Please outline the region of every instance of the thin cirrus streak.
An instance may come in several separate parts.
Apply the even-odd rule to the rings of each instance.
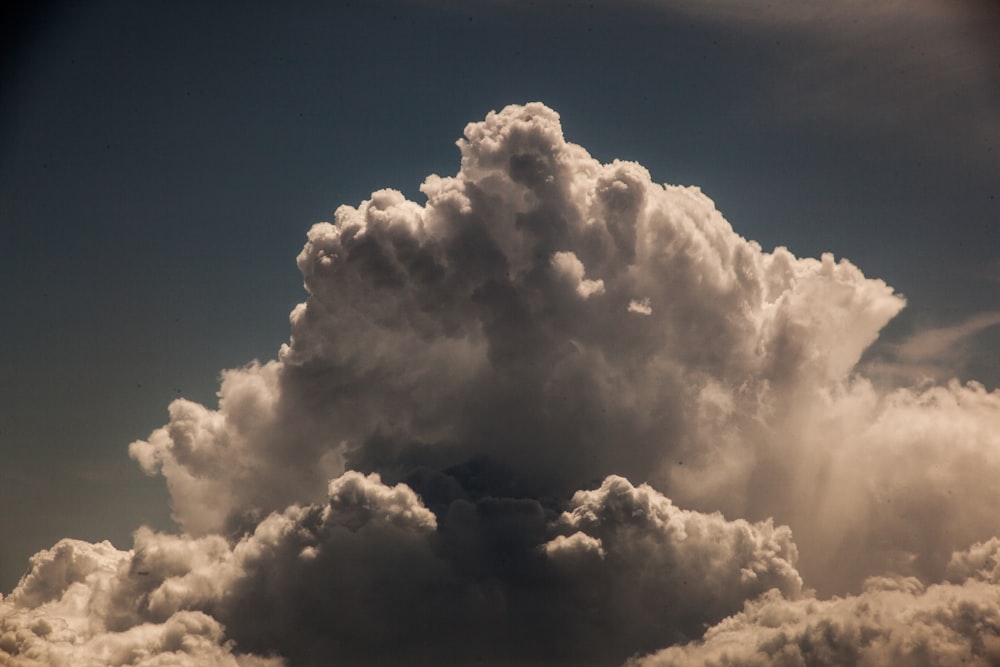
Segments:
[[[672,0],[634,0],[654,13],[678,13],[737,32],[766,33],[781,36],[774,44],[774,68],[750,84],[740,105],[743,113],[765,124],[797,124],[808,131],[818,125],[834,135],[844,126],[872,133],[873,139],[906,130],[932,152],[960,150],[992,163],[992,148],[999,139],[993,110],[996,87],[995,63],[998,55],[1000,16],[996,3],[973,0],[950,2],[919,0],[872,2],[845,0],[835,3],[805,3],[792,0],[778,0],[765,4],[726,0],[687,2]],[[931,128],[961,117],[960,129],[943,140]],[[782,56],[782,42],[797,45],[793,57]],[[884,63],[882,68],[869,67],[872,62]]]
[[[425,179],[423,205],[387,189],[313,227],[298,262],[309,296],[291,314],[291,337],[275,360],[224,371],[216,409],[179,398],[170,405],[170,422],[129,448],[133,460],[169,485],[177,535],[138,529],[132,550],[66,539],[32,557],[30,571],[0,604],[0,665],[578,665],[649,664],[992,664],[999,660],[997,563],[1000,394],[973,382],[884,386],[866,378],[858,361],[905,300],[846,260],[798,258],[782,247],[768,252],[737,234],[700,189],[656,184],[641,165],[620,161],[602,164],[563,137],[558,114],[538,102],[504,109],[466,127],[457,175]]]

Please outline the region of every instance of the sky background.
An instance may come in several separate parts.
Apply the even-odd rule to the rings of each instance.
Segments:
[[[422,202],[418,186],[428,173],[455,174],[464,125],[508,104],[540,100],[560,113],[565,136],[601,160],[628,159],[644,164],[656,182],[699,185],[740,233],[769,249],[782,244],[801,257],[833,252],[906,294],[908,305],[866,359],[888,374],[901,359],[929,374],[1000,384],[1000,36],[995,2],[837,3],[818,13],[801,13],[792,2],[751,3],[553,2],[302,2],[280,10],[272,3],[56,3],[21,13],[3,53],[0,115],[0,392],[0,592],[12,590],[32,554],[66,535],[128,547],[138,524],[171,528],[164,481],[146,477],[126,454],[127,445],[166,422],[166,405],[179,395],[213,406],[220,370],[274,357],[288,335],[288,313],[305,295],[294,262],[310,225],[386,186]]]

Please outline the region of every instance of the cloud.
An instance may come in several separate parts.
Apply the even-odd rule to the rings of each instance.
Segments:
[[[650,300],[647,298],[639,300],[630,300],[627,308],[629,312],[647,316],[652,314],[652,308]]]
[[[576,664],[604,664],[620,660],[640,646],[655,648],[663,639],[663,627],[674,627],[678,637],[696,637],[703,626],[739,609],[744,599],[773,587],[795,596],[802,585],[794,568],[795,552],[788,529],[681,511],[649,487],[634,488],[623,478],[608,478],[599,490],[576,493],[573,510],[550,522],[536,501],[495,498],[452,502],[440,523],[407,485],[383,485],[378,476],[349,472],[330,482],[326,504],[290,507],[267,516],[251,533],[232,543],[216,535],[198,538],[137,530],[132,551],[67,539],[34,557],[31,570],[2,605],[0,656],[11,664],[197,664],[278,666],[285,657],[290,665],[465,664],[489,654],[499,664],[520,664],[540,650]],[[598,533],[608,549],[595,548],[596,563],[574,568],[572,559],[588,557],[584,530]],[[683,611],[660,600],[682,590],[690,597]],[[586,608],[575,607],[576,598],[586,598]],[[552,533],[573,529],[573,536]]]
[[[435,519],[407,486],[382,486],[377,476],[349,472],[330,483],[328,502],[322,506],[293,506],[265,518],[251,534],[230,545],[222,536],[190,537],[137,530],[133,551],[119,551],[107,542],[95,545],[68,539],[33,557],[31,569],[7,599],[0,625],[0,658],[13,664],[120,665],[146,664],[275,666],[285,661],[234,652],[231,636],[252,649],[265,638],[264,656],[279,648],[288,655],[299,656],[289,641],[305,627],[317,632],[308,639],[338,637],[362,644],[373,629],[412,610],[395,606],[405,600],[398,585],[420,570],[420,558],[432,559],[426,538],[436,527]],[[329,612],[319,620],[328,626],[322,636],[309,617],[311,603],[326,601]],[[396,618],[395,638],[407,628]],[[386,585],[393,595],[379,594]]]
[[[881,345],[876,356],[862,364],[866,375],[884,382],[920,384],[935,381],[946,381],[967,363],[975,359],[974,338],[982,332],[1000,324],[1000,312],[993,311],[976,314],[957,324],[920,330],[897,343]]]
[[[757,610],[789,610],[803,628],[869,595],[896,606],[905,594],[923,605],[997,586],[989,577],[991,537],[999,535],[1000,395],[974,383],[885,384],[868,378],[858,360],[905,303],[892,289],[843,258],[798,258],[782,247],[769,251],[738,235],[699,188],[661,185],[640,165],[616,160],[604,165],[563,137],[558,114],[539,103],[504,108],[465,128],[458,173],[424,180],[422,204],[388,188],[312,227],[297,261],[308,297],[290,315],[291,335],[276,359],[224,371],[215,408],[181,399],[170,404],[168,423],[128,449],[145,472],[165,478],[179,535],[137,530],[132,551],[66,540],[35,556],[29,573],[1,604],[0,660],[23,666],[34,661],[228,664],[611,664],[676,643],[690,653],[707,626],[757,628]],[[948,625],[976,647],[989,639],[985,626]]]
[[[813,25],[825,22],[827,29],[842,27],[855,21],[859,16],[871,21],[923,21],[937,19],[950,15],[953,10],[928,0],[912,2],[889,1],[875,5],[859,0],[844,0],[836,5],[808,5],[789,0],[777,0],[765,6],[750,6],[737,0],[715,0],[695,6],[673,0],[637,0],[651,6],[753,25]]]
[[[133,553],[120,551],[107,542],[95,544],[66,539],[32,557],[30,570],[11,594],[0,600],[0,664],[21,667],[155,667],[159,665],[237,667],[278,667],[284,663],[278,658],[260,658],[232,652],[232,643],[225,640],[223,626],[207,613],[185,609],[166,609],[154,599],[164,588],[160,586],[151,597],[144,578],[151,572],[134,568]],[[141,531],[136,543],[150,539],[149,531]],[[212,550],[190,550],[200,559]],[[182,570],[189,574],[192,563],[184,562]],[[160,564],[169,573],[171,564],[164,559]],[[189,595],[194,587],[189,580],[186,586]]]
[[[818,667],[848,664],[873,667],[892,663],[918,666],[993,665],[1000,661],[1000,594],[996,576],[997,540],[973,546],[970,551],[953,555],[955,583],[926,586],[915,578],[883,577],[870,579],[861,594],[827,600],[808,599],[788,600],[775,591],[749,603],[742,612],[709,629],[701,642],[669,648],[644,658],[628,661],[628,667],[674,667],[700,665],[814,665]],[[969,561],[981,561],[987,552],[994,569],[984,577],[982,571],[969,571]]]
[[[623,5],[649,23],[698,22],[734,35],[757,61],[754,74],[732,92],[733,122],[790,126],[831,135],[847,129],[881,139],[905,134],[910,144],[938,155],[957,150],[964,163],[973,155],[992,164],[991,147],[998,142],[995,62],[998,55],[1000,16],[995,2],[984,0],[919,0],[871,2],[856,0],[821,3],[775,0],[765,3],[736,0],[622,0],[579,3],[575,5],[548,0],[526,3],[515,0],[481,0],[474,11],[524,14],[563,18],[574,7],[580,13],[597,8],[620,15]],[[407,0],[412,3],[465,14],[471,12],[469,4],[452,0]]]
[[[687,2],[675,0],[634,0],[655,14],[678,15],[724,27],[754,40],[758,48],[774,52],[773,64],[759,68],[761,75],[748,86],[740,107],[743,121],[749,114],[761,123],[797,123],[829,132],[845,127],[883,137],[904,133],[913,141],[938,153],[958,148],[966,161],[972,154],[993,160],[983,146],[996,146],[997,134],[994,61],[997,55],[997,4],[972,0],[953,2],[922,0],[871,2],[844,0],[834,3],[805,3],[792,0],[776,0],[765,4],[726,0]],[[935,128],[950,127],[948,133],[935,132]]]
[[[957,325],[942,327],[921,331],[896,346],[893,351],[898,358],[906,362],[928,362],[939,361],[951,352],[956,344],[986,329],[1000,324],[1000,312],[988,312],[978,314]]]
[[[601,637],[601,646],[610,641],[622,643],[623,652],[636,651],[658,641],[700,636],[706,622],[723,617],[731,609],[770,590],[779,590],[793,599],[801,593],[802,581],[795,567],[797,552],[788,527],[776,527],[769,521],[752,524],[742,520],[728,521],[718,514],[705,514],[678,509],[669,499],[646,485],[632,486],[625,478],[610,476],[595,491],[578,491],[557,523],[564,532],[545,544],[546,554],[569,583],[573,609],[586,629],[586,636],[599,637],[606,626],[615,628],[616,637]]]
[[[552,265],[555,270],[569,280],[580,297],[586,299],[595,294],[599,295],[604,292],[603,280],[588,280],[584,278],[585,269],[581,261],[571,252],[555,252],[552,258]]]
[[[415,517],[386,531],[387,516],[360,524],[338,520],[336,531],[315,530],[305,517],[316,509],[295,516],[260,555],[244,561],[245,578],[235,583],[223,616],[241,646],[279,650],[296,664],[328,664],[337,658],[350,664],[467,664],[488,656],[498,664],[528,664],[541,654],[574,664],[615,664],[640,646],[656,647],[666,626],[684,637],[698,636],[703,626],[738,609],[744,599],[775,586],[793,596],[801,586],[794,564],[796,553],[787,528],[725,521],[722,517],[679,511],[651,488],[633,488],[622,478],[608,478],[598,491],[578,493],[576,499],[603,514],[599,525],[574,525],[572,517],[582,517],[583,505],[553,523],[535,500],[507,498],[452,501],[436,526],[409,490],[392,492],[412,499],[410,511],[392,515]],[[651,514],[641,521],[610,508],[628,502],[635,511],[645,503]],[[569,537],[552,532],[588,528],[600,535],[605,549],[575,532]],[[662,601],[683,589],[690,595],[683,611]],[[387,489],[371,476],[366,483],[371,496],[387,497]],[[245,610],[281,609],[277,621]],[[345,474],[354,484],[363,479],[356,473]],[[688,563],[698,563],[697,577]]]
[[[171,405],[172,422],[130,449],[147,471],[162,473],[171,488],[177,522],[194,534],[227,529],[295,502],[318,500],[328,479],[346,466],[402,479],[416,466],[444,468],[483,456],[516,479],[525,495],[563,495],[615,471],[637,481],[667,481],[674,458],[687,455],[695,462],[717,442],[716,423],[700,427],[698,414],[722,401],[751,419],[780,394],[802,384],[841,380],[904,302],[881,281],[868,279],[845,259],[797,259],[782,247],[771,253],[738,236],[698,189],[656,185],[640,165],[618,161],[603,165],[563,138],[557,114],[538,103],[504,110],[466,128],[460,173],[451,178],[429,177],[421,188],[429,200],[422,206],[389,189],[377,192],[358,207],[338,208],[334,222],[314,225],[298,261],[310,297],[291,314],[292,336],[277,361],[225,373],[217,411],[181,400]],[[646,318],[629,316],[630,303],[657,303]]]

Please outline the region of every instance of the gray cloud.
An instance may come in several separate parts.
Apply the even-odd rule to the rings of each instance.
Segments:
[[[292,665],[467,664],[490,657],[490,664],[526,664],[543,655],[559,664],[610,664],[643,647],[651,650],[663,642],[664,627],[683,640],[698,636],[703,626],[739,609],[744,599],[775,587],[794,597],[801,587],[789,530],[679,510],[649,487],[634,488],[621,478],[608,478],[599,490],[578,492],[571,512],[551,523],[536,501],[512,499],[455,500],[439,521],[407,485],[385,486],[377,476],[348,472],[330,483],[326,504],[290,507],[267,516],[250,534],[232,544],[215,535],[198,538],[138,530],[131,552],[67,539],[33,558],[32,568],[3,605],[0,645],[6,664],[159,664],[284,665],[283,660],[261,657],[278,652]],[[596,533],[607,546],[597,562],[574,567],[584,529]],[[689,598],[684,608],[662,604],[662,597],[683,593]],[[569,538],[552,535],[564,529],[582,529]]]
[[[795,529],[807,578],[824,592],[852,586],[887,567],[906,567],[909,573],[937,577],[950,552],[1000,529],[980,508],[993,501],[992,486],[974,470],[995,471],[996,395],[957,385],[885,392],[852,373],[860,356],[904,302],[882,282],[867,278],[846,260],[797,258],[781,247],[769,253],[737,235],[700,190],[654,184],[642,166],[618,161],[603,165],[563,138],[556,113],[538,104],[507,109],[467,128],[458,175],[426,179],[422,206],[389,189],[313,228],[298,261],[310,297],[292,313],[292,338],[276,361],[226,373],[218,411],[181,401],[172,405],[173,421],[130,450],[148,471],[161,470],[171,487],[178,522],[194,534],[238,528],[293,502],[316,502],[324,492],[326,479],[348,468],[382,473],[389,482],[402,480],[423,467],[441,470],[473,460],[489,461],[492,476],[479,493],[567,499],[575,490],[613,473],[658,486],[683,505],[759,520],[771,516]],[[916,446],[941,474],[912,473],[931,485],[929,496],[894,477]],[[927,529],[909,537],[912,515],[934,505]],[[978,485],[957,496],[952,488],[967,470]],[[956,450],[951,433],[963,421],[972,425]],[[843,548],[858,555],[849,559],[829,557]],[[930,425],[913,429],[915,412]]]
[[[770,521],[753,524],[741,520],[728,521],[718,514],[706,514],[680,510],[670,500],[644,484],[636,488],[623,478],[611,476],[595,491],[578,491],[557,524],[564,532],[544,545],[547,554],[570,584],[573,607],[590,636],[600,635],[602,628],[613,626],[626,651],[648,650],[649,642],[700,636],[707,619],[722,618],[729,610],[772,589],[794,599],[801,593],[802,581],[794,566],[798,555],[788,527],[775,528]]]
[[[1,604],[0,658],[9,662],[107,660],[155,660],[228,664],[611,664],[673,644],[685,646],[654,659],[710,655],[731,626],[753,631],[776,609],[803,619],[802,628],[869,596],[931,604],[995,590],[995,581],[969,575],[989,568],[988,546],[999,531],[1000,395],[974,383],[891,384],[866,378],[860,359],[905,300],[846,260],[799,258],[780,246],[771,252],[738,235],[699,188],[660,185],[635,162],[601,163],[563,137],[557,113],[535,102],[506,108],[466,127],[458,173],[425,179],[422,204],[388,188],[312,227],[297,261],[308,297],[291,313],[291,337],[276,359],[223,372],[217,407],[175,400],[167,424],[128,448],[133,460],[168,483],[178,536],[138,530],[131,552],[67,540],[36,556],[29,574]],[[977,647],[986,632],[952,623],[952,631]],[[687,645],[720,620],[702,644]]]

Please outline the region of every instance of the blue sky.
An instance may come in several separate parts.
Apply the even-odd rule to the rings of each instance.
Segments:
[[[288,314],[305,295],[294,261],[312,224],[386,186],[422,202],[418,187],[428,173],[455,174],[464,126],[508,105],[539,100],[559,112],[566,139],[584,146],[603,163],[618,158],[642,163],[656,182],[700,186],[741,236],[806,257],[832,251],[905,294],[908,304],[865,359],[891,375],[901,359],[936,379],[954,376],[996,388],[1000,382],[1000,300],[1000,56],[997,10],[986,2],[834,3],[818,13],[795,3],[712,2],[690,7],[675,2],[303,2],[283,9],[272,3],[135,3],[104,1],[51,6],[27,15],[19,40],[4,52],[0,115],[0,292],[6,314],[0,329],[0,504],[0,592],[12,589],[32,554],[65,536],[126,546],[139,523],[171,529],[164,481],[146,477],[126,454],[127,445],[165,422],[168,402],[181,396],[213,406],[220,370],[274,357],[289,333]]]

